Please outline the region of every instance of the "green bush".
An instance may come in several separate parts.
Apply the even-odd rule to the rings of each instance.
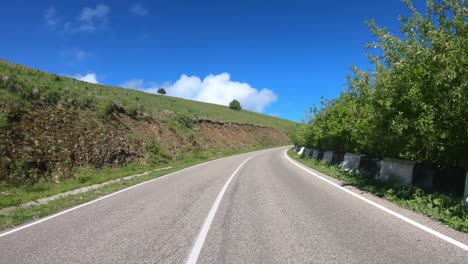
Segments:
[[[159,155],[161,152],[161,148],[159,144],[156,140],[151,140],[146,146],[146,150],[150,153],[154,155]]]
[[[343,151],[351,151],[382,156],[429,161],[453,165],[468,166],[468,84],[466,76],[466,66],[468,62],[468,50],[466,46],[468,36],[466,16],[466,7],[459,1],[428,1],[426,17],[418,12],[409,0],[404,0],[410,12],[410,17],[400,17],[402,37],[392,34],[385,28],[380,28],[372,21],[367,24],[376,40],[366,47],[373,50],[369,56],[374,68],[370,73],[353,68],[353,77],[347,77],[348,87],[339,97],[333,100],[323,100],[321,110],[313,108],[310,113],[305,131],[298,130],[294,135],[302,138],[295,138],[295,142],[303,142],[307,147]]]
[[[159,88],[157,91],[158,94],[165,95],[166,93],[165,89],[163,88]]]
[[[194,123],[194,121],[189,117],[185,115],[178,114],[176,117],[177,122],[181,124],[184,127],[190,129],[193,127]]]
[[[100,112],[106,116],[112,115],[114,113],[127,113],[127,112],[124,106],[121,104],[117,102],[115,102],[111,100],[106,100],[100,105],[99,110]]]
[[[240,102],[236,100],[234,100],[230,102],[229,107],[229,108],[234,110],[239,111],[242,109]]]
[[[49,89],[44,92],[43,95],[46,101],[51,104],[55,104],[60,100],[61,96],[61,89],[56,88],[54,89]]]

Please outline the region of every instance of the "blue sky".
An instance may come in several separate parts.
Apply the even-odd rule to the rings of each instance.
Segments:
[[[2,2],[0,58],[54,73],[71,76],[93,82],[154,92],[158,87],[165,87],[170,95],[222,104],[226,104],[234,98],[239,100],[244,108],[300,122],[303,112],[314,104],[319,104],[321,95],[330,98],[337,97],[345,84],[345,75],[350,74],[349,67],[354,65],[367,70],[370,66],[365,55],[364,45],[373,40],[364,22],[373,18],[379,26],[386,26],[394,33],[398,33],[399,25],[397,18],[399,14],[407,14],[406,6],[399,0],[378,1],[374,0],[282,1],[202,1],[159,0],[151,1],[31,1],[18,0]],[[424,0],[413,1],[420,11],[424,11]]]

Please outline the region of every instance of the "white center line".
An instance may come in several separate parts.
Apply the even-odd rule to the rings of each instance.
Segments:
[[[242,167],[246,163],[251,159],[266,152],[262,152],[250,157],[243,162],[232,174],[223,187],[217,197],[206,219],[198,236],[190,254],[186,263],[187,264],[196,264],[198,260],[199,255],[203,246],[211,225],[221,201],[230,183],[234,177]]]
[[[353,192],[313,172],[309,169],[304,167],[291,159],[287,154],[288,149],[284,152],[284,156],[292,163],[298,167],[302,169],[308,173],[345,192],[361,200],[382,210],[418,228],[439,238],[460,248],[468,252],[468,245],[463,244],[463,243],[456,240],[438,232],[430,228],[419,223],[393,211],[387,208]]]

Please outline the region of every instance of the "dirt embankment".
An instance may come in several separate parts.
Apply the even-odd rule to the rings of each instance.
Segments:
[[[79,108],[43,105],[9,118],[8,126],[0,134],[0,180],[15,184],[35,183],[40,177],[50,177],[56,181],[73,176],[76,168],[82,166],[97,168],[112,166],[120,166],[134,162],[160,164],[189,155],[200,155],[234,149],[245,149],[260,146],[289,143],[287,135],[270,127],[256,126],[247,124],[225,123],[203,119],[195,120],[178,116],[172,112],[162,113],[160,118],[136,118],[120,113],[104,116],[98,112]]]

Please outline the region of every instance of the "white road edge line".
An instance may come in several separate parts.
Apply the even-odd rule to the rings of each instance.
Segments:
[[[232,157],[232,156],[225,157],[216,159],[199,164],[177,171],[158,177],[154,179],[150,180],[134,185],[113,193],[107,195],[88,202],[71,208],[52,215],[38,220],[25,225],[21,226],[0,234],[0,238],[41,223],[73,211],[97,202],[110,197],[137,187],[151,182],[159,180],[178,173],[201,166],[217,161],[225,159]]]
[[[408,218],[389,209],[347,189],[315,173],[308,168],[303,167],[303,165],[298,163],[290,158],[287,154],[288,149],[284,152],[284,156],[292,163],[303,170],[312,175],[339,189],[355,197],[388,213],[418,228],[439,238],[460,248],[468,252],[468,245],[463,244],[463,243],[456,240],[434,230],[415,221]]]
[[[186,263],[187,264],[196,264],[198,260],[199,255],[203,246],[208,233],[212,222],[223,197],[230,183],[234,177],[243,166],[246,163],[251,159],[266,152],[265,151],[250,157],[240,164],[237,168],[232,174],[223,187],[217,197],[203,225],[198,236],[190,254]]]

